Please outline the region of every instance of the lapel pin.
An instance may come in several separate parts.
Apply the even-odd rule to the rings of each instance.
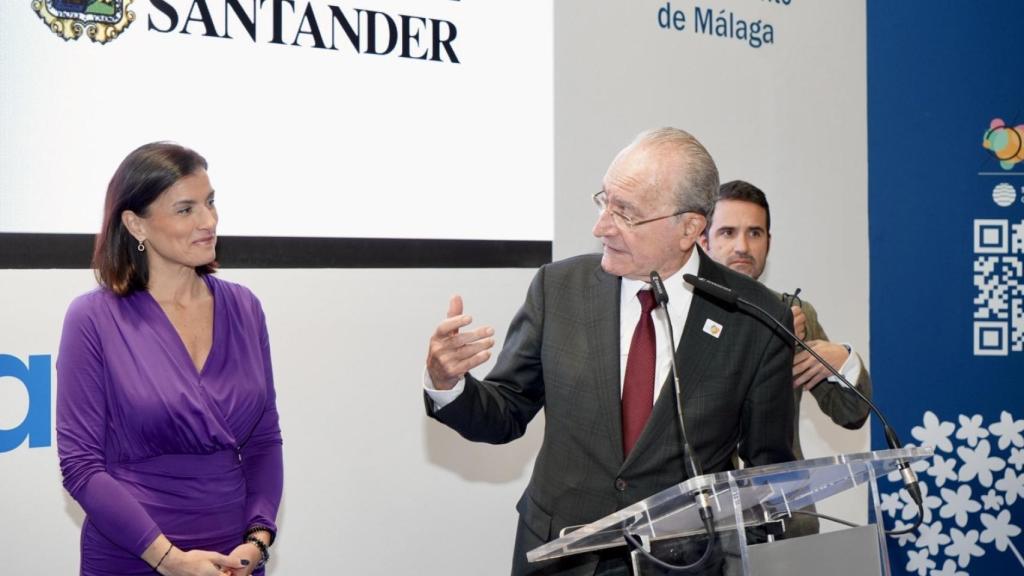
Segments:
[[[704,332],[714,337],[715,338],[719,338],[723,329],[723,326],[709,318],[706,321],[703,328]]]

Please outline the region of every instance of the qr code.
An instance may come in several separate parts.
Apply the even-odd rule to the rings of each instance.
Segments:
[[[973,280],[976,291],[974,302],[974,354],[978,356],[1005,356],[1012,352],[1024,352],[1024,220],[1017,223],[1008,220],[994,219],[975,219],[974,224],[974,253]]]

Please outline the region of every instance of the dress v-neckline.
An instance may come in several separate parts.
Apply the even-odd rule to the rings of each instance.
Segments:
[[[201,367],[197,367],[184,341],[166,312],[149,291],[143,292],[158,312],[163,324],[163,331],[168,332],[167,337],[177,344],[172,344],[182,356],[196,378],[200,380],[205,373],[217,348],[219,322],[218,321],[218,313],[217,292],[212,281],[205,274],[201,278],[209,291],[213,302],[211,339],[211,345]]]

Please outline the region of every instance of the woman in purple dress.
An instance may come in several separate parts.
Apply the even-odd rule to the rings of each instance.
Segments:
[[[108,186],[103,227],[96,240],[93,264],[101,287],[74,300],[65,318],[57,364],[57,441],[64,486],[86,512],[81,538],[81,576],[143,575],[204,576],[261,574],[277,531],[275,521],[283,484],[281,440],[265,318],[259,301],[246,287],[214,278],[217,213],[205,159],[192,150],[170,143],[152,143],[135,150],[121,164]]]

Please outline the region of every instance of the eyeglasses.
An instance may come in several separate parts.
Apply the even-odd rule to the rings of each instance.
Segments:
[[[596,193],[592,196],[592,200],[597,207],[600,215],[607,211],[612,217],[613,221],[619,229],[626,228],[632,229],[645,224],[684,214],[692,211],[688,210],[683,210],[670,214],[653,218],[641,220],[636,220],[611,208],[608,202],[606,192],[602,190]]]

